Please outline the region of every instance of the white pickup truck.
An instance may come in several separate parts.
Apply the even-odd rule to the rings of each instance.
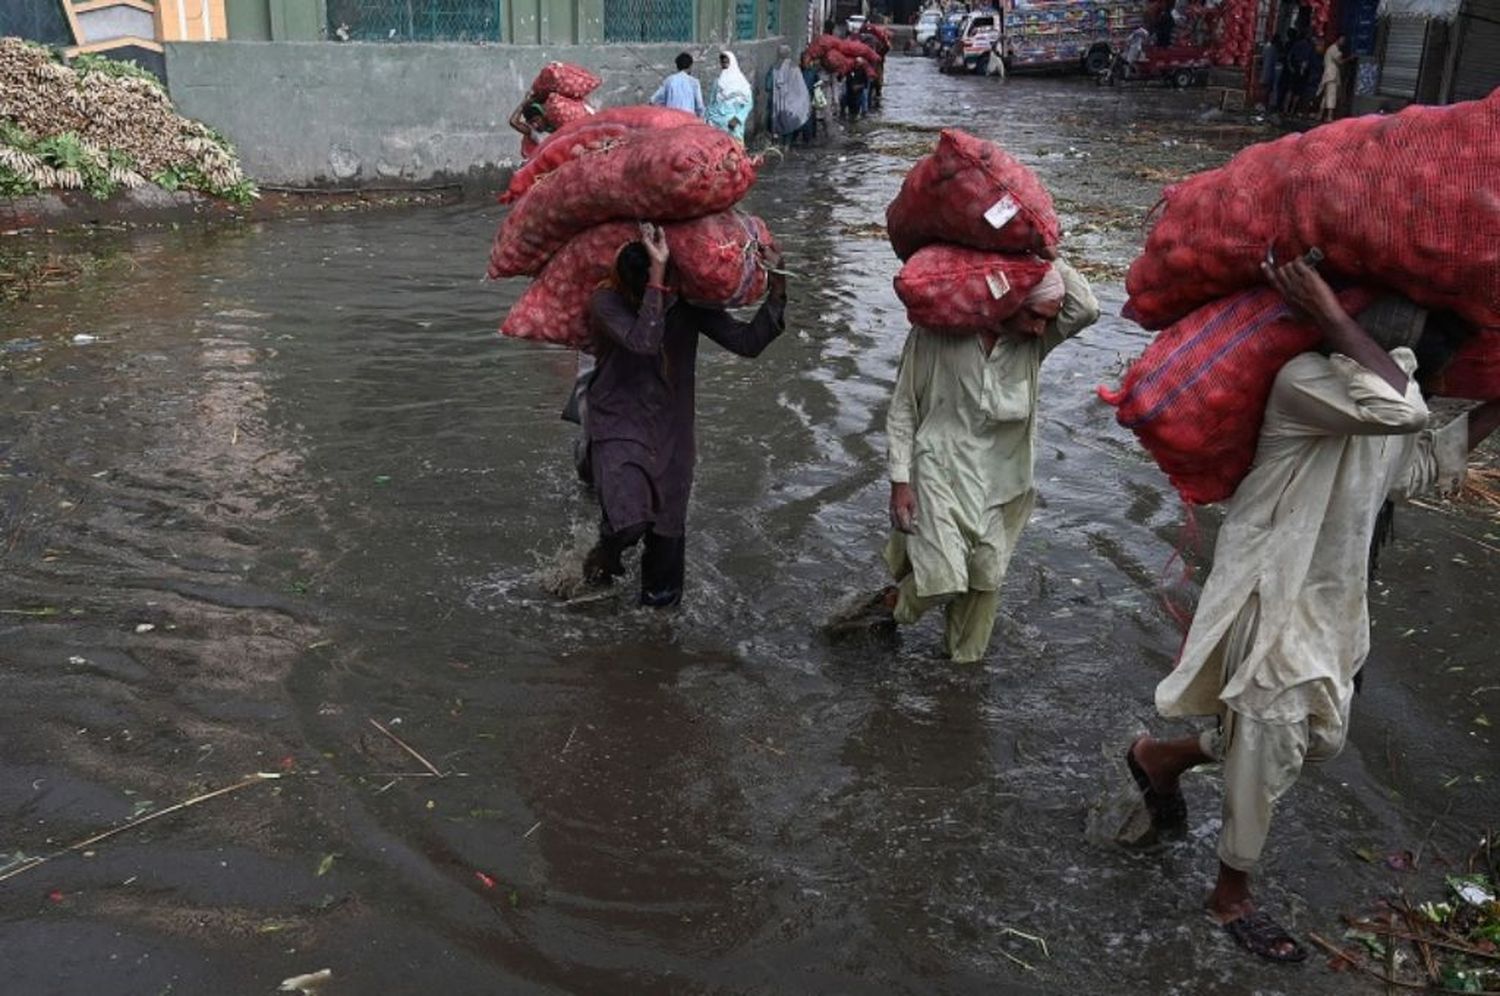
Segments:
[[[990,58],[1001,59],[1003,52],[999,45],[1002,37],[1002,15],[993,9],[968,13],[959,27],[958,38],[940,68],[945,72],[983,72],[987,70]]]

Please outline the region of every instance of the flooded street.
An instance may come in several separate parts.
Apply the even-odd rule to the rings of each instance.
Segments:
[[[699,362],[699,467],[689,523],[687,600],[679,611],[636,610],[628,597],[565,607],[543,594],[544,577],[593,530],[598,509],[571,469],[572,428],[557,418],[575,372],[572,353],[499,339],[493,330],[523,284],[480,281],[500,208],[485,204],[98,237],[119,259],[79,286],[45,289],[0,310],[0,650],[8,692],[0,702],[0,862],[43,854],[259,771],[278,775],[0,881],[6,992],[85,994],[271,993],[284,977],[331,968],[327,993],[890,993],[1335,994],[1373,991],[1314,956],[1294,969],[1246,956],[1200,912],[1216,866],[1217,775],[1188,779],[1191,837],[1152,854],[1128,853],[1088,840],[1089,809],[1126,784],[1122,751],[1137,732],[1182,730],[1156,718],[1151,696],[1183,637],[1161,594],[1192,598],[1176,549],[1205,564],[1217,514],[1199,510],[1195,528],[1165,479],[1093,391],[1117,378],[1148,335],[1119,317],[1123,276],[1162,184],[1272,134],[1236,118],[1202,117],[1203,92],[1100,90],[1084,80],[943,78],[928,59],[892,60],[883,116],[766,166],[746,205],[769,221],[792,268],[788,333],[754,363],[706,346]],[[1037,509],[1006,582],[992,653],[980,667],[944,663],[935,614],[892,647],[828,645],[817,630],[852,593],[884,583],[878,556],[887,528],[883,417],[907,325],[890,283],[898,264],[878,226],[904,172],[948,123],[996,140],[1036,169],[1059,201],[1067,256],[1094,278],[1106,317],[1043,366]],[[1500,524],[1447,508],[1404,508],[1373,597],[1374,647],[1344,755],[1307,773],[1278,812],[1260,897],[1295,929],[1341,938],[1341,918],[1401,885],[1427,899],[1500,811],[1495,653]],[[1419,850],[1418,873],[1388,871],[1384,854]],[[394,736],[446,774],[435,778]]]

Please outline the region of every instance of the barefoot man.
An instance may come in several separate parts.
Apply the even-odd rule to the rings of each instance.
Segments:
[[[1469,450],[1500,424],[1500,402],[1490,402],[1434,431],[1427,429],[1429,411],[1414,380],[1414,346],[1429,318],[1404,300],[1384,301],[1366,315],[1369,332],[1348,316],[1318,273],[1300,260],[1266,274],[1293,307],[1313,319],[1324,334],[1325,350],[1297,356],[1280,371],[1266,410],[1255,464],[1228,504],[1210,572],[1177,667],[1155,690],[1162,716],[1216,716],[1217,729],[1177,740],[1137,739],[1126,759],[1159,832],[1185,829],[1186,811],[1178,782],[1184,772],[1209,762],[1223,763],[1224,800],[1217,883],[1207,902],[1209,912],[1241,946],[1271,961],[1301,961],[1306,951],[1251,896],[1249,880],[1263,851],[1276,801],[1295,783],[1305,762],[1331,759],[1343,747],[1356,676],[1369,650],[1366,583],[1377,522],[1388,496],[1413,496],[1435,486],[1452,487],[1461,482]]]

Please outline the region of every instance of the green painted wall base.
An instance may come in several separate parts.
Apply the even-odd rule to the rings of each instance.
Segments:
[[[323,0],[225,0],[226,12],[230,39],[234,41],[316,41],[324,38],[326,29],[326,6]]]

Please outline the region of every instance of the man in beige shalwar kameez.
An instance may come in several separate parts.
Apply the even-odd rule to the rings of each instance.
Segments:
[[[1097,320],[1100,309],[1085,278],[1059,260],[1014,317],[992,332],[968,336],[940,334],[914,326],[907,340],[887,421],[893,533],[884,555],[897,584],[882,594],[897,624],[911,624],[938,603],[946,606],[945,651],[955,662],[975,662],[986,654],[996,617],[1001,583],[1035,499],[1033,476],[1039,370],[1043,359],[1058,345]]]
[[[1322,327],[1330,354],[1304,353],[1282,368],[1267,406],[1255,464],[1230,501],[1215,549],[1214,562],[1176,669],[1156,688],[1156,705],[1163,716],[1217,716],[1217,730],[1171,741],[1142,737],[1131,746],[1126,758],[1159,830],[1181,830],[1187,821],[1178,778],[1196,765],[1222,762],[1225,794],[1218,883],[1208,901],[1209,911],[1242,946],[1273,961],[1301,960],[1306,954],[1293,938],[1251,900],[1249,881],[1264,848],[1275,803],[1297,780],[1304,762],[1330,759],[1343,748],[1356,675],[1370,650],[1366,577],[1377,518],[1388,496],[1408,496],[1461,483],[1469,450],[1500,423],[1500,403],[1490,403],[1435,430],[1428,430],[1428,409],[1413,378],[1417,363],[1410,348],[1385,349],[1345,313],[1317,273],[1299,262],[1269,275],[1290,301]],[[1418,312],[1417,336],[1426,317]]]

